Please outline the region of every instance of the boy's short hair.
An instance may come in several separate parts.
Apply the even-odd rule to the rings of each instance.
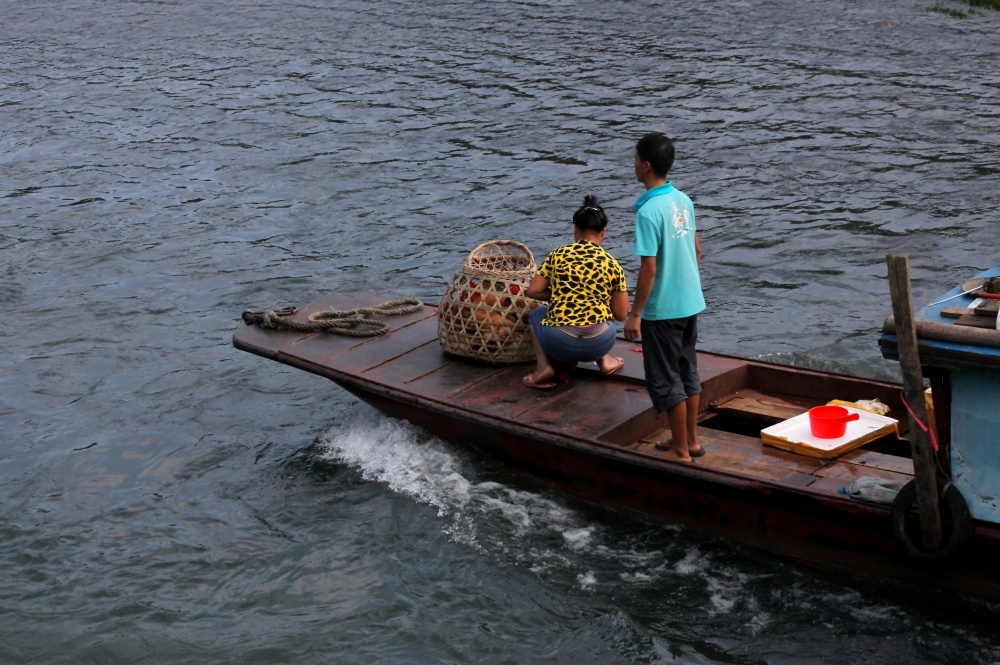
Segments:
[[[636,145],[636,152],[642,161],[648,162],[656,175],[664,177],[668,174],[673,164],[675,152],[673,143],[667,136],[660,132],[650,132],[640,138]]]

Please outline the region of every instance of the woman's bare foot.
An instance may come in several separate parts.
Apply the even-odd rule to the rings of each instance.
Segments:
[[[624,364],[624,358],[618,357],[614,357],[610,355],[606,355],[597,360],[600,371],[603,375],[610,375],[620,370]]]

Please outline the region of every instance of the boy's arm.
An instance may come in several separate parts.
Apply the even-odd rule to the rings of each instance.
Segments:
[[[641,314],[652,290],[657,269],[655,256],[642,256],[638,275],[636,288],[632,304],[632,308],[625,322],[624,333],[626,340],[633,341],[638,338],[640,334]]]

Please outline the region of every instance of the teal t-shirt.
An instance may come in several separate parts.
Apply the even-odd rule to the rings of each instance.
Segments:
[[[696,230],[694,208],[690,198],[669,182],[646,191],[633,206],[636,213],[634,243],[632,253],[639,256],[656,256],[657,270],[652,291],[641,316],[649,320],[677,319],[695,315],[706,308],[700,280],[695,243]]]

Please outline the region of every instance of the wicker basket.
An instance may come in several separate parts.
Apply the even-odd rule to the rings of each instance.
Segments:
[[[522,295],[536,272],[533,255],[525,245],[511,240],[494,240],[480,245],[473,250],[449,284],[438,308],[438,334],[440,342],[446,352],[495,364],[509,364],[529,361],[535,358],[529,334],[528,315],[540,302]]]

